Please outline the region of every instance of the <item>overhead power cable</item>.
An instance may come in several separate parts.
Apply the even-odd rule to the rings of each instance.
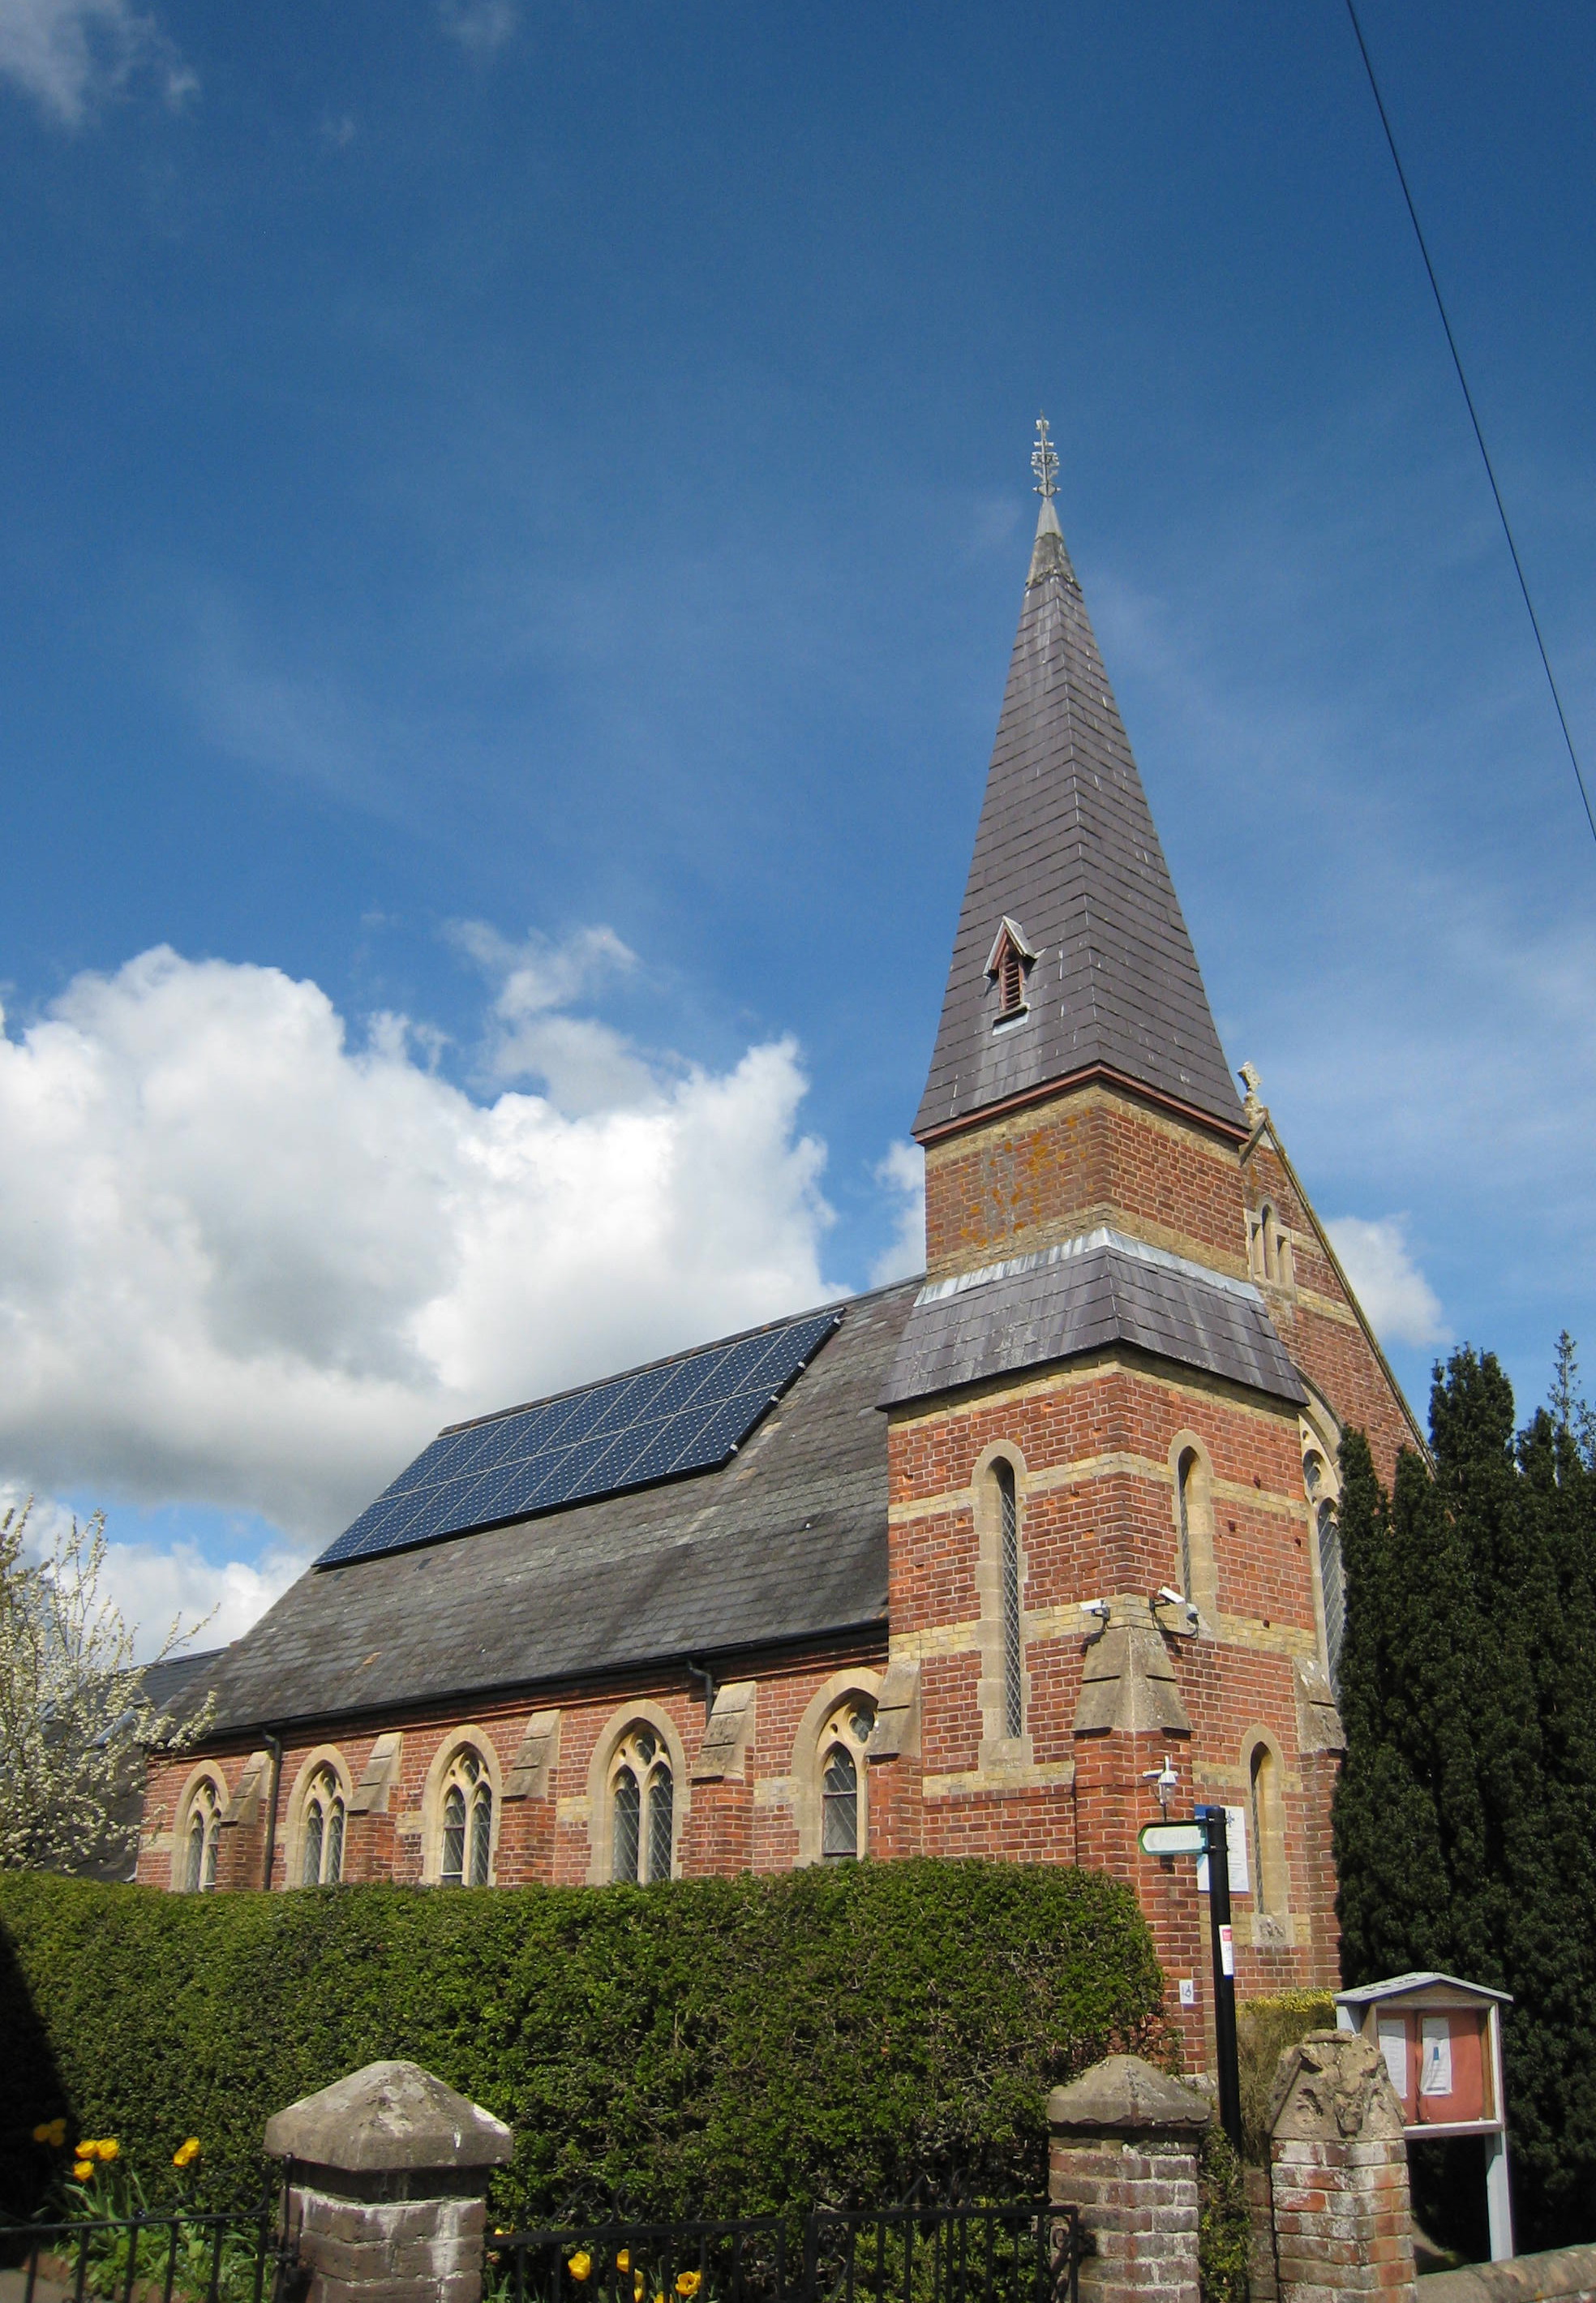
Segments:
[[[1348,13],[1421,254],[1489,481],[1592,837],[1596,839],[1596,819],[1513,532],[1431,257],[1357,13],[1355,0],[1346,0]]]

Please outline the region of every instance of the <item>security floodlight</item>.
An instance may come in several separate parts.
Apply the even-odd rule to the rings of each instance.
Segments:
[[[1166,1818],[1172,1801],[1179,1789],[1179,1778],[1172,1755],[1166,1752],[1162,1769],[1144,1771],[1143,1779],[1150,1783]]]

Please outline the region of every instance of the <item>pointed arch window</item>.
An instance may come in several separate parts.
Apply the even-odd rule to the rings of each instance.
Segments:
[[[624,1735],[612,1759],[609,1789],[610,1805],[611,1878],[644,1885],[670,1879],[674,1868],[675,1786],[668,1752],[654,1729],[640,1725]]]
[[[345,1826],[345,1804],[338,1778],[332,1767],[318,1768],[307,1792],[303,1812],[299,1884],[308,1886],[338,1883],[341,1877]]]
[[[440,1883],[445,1886],[487,1885],[490,1880],[492,1822],[492,1790],[482,1756],[468,1745],[458,1753],[445,1776],[441,1805]]]
[[[214,1778],[203,1777],[191,1793],[182,1842],[181,1885],[186,1892],[203,1892],[214,1889],[223,1804],[220,1790]]]
[[[1340,1697],[1340,1670],[1346,1630],[1346,1590],[1335,1480],[1323,1456],[1312,1447],[1304,1455],[1304,1483],[1315,1523],[1324,1624],[1326,1661],[1333,1691]]]
[[[1012,1464],[1001,1457],[992,1466],[998,1506],[1004,1734],[1014,1739],[1023,1734],[1023,1663],[1019,1544],[1019,1510],[1014,1471]]]
[[[864,1696],[849,1696],[828,1718],[820,1736],[821,1783],[821,1856],[826,1860],[856,1860],[866,1852],[868,1844],[864,1803],[866,1748],[875,1724],[875,1706]]]
[[[1193,1487],[1198,1460],[1194,1450],[1187,1450],[1180,1458],[1177,1472],[1177,1514],[1178,1522],[1180,1589],[1189,1603],[1193,1599],[1192,1523],[1194,1502]]]
[[[1286,1907],[1285,1852],[1279,1762],[1272,1746],[1261,1740],[1255,1743],[1247,1759],[1249,1812],[1253,1846],[1253,1894],[1256,1912],[1278,1916]]]

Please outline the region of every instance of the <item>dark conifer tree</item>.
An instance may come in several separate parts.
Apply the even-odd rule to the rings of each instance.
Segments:
[[[1348,1629],[1340,1674],[1348,1750],[1333,1818],[1347,1982],[1432,1966],[1511,1991],[1515,2003],[1505,2025],[1516,2202],[1521,2248],[1596,2235],[1596,1423],[1579,1396],[1573,1345],[1563,1337],[1551,1405],[1516,1438],[1511,1389],[1494,1357],[1463,1348],[1437,1374],[1431,1402],[1433,1470],[1412,1454],[1399,1458],[1392,1497],[1383,1496],[1361,1435],[1348,1434],[1342,1451]]]

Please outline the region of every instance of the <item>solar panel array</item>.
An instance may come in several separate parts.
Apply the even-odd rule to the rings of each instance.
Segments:
[[[441,1433],[316,1561],[323,1568],[467,1532],[716,1466],[727,1461],[840,1323],[841,1312],[827,1311],[705,1348],[584,1388]]]

